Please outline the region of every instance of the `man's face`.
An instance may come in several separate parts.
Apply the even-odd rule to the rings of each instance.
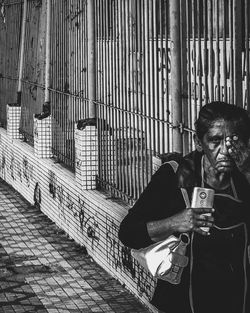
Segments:
[[[231,137],[234,135],[238,135],[234,123],[226,121],[222,119],[217,119],[212,125],[208,131],[200,142],[200,144],[205,154],[211,165],[216,171],[220,173],[224,173],[232,171],[234,165],[234,161],[230,158],[225,142],[225,137]]]

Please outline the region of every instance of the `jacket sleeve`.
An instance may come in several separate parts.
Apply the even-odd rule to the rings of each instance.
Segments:
[[[135,204],[129,211],[127,215],[121,223],[118,236],[122,243],[126,246],[137,249],[148,246],[153,243],[148,233],[146,224],[150,221],[159,220],[170,216],[176,213],[178,206],[178,195],[177,179],[171,166],[167,163],[162,165],[158,171],[153,175],[151,180]]]

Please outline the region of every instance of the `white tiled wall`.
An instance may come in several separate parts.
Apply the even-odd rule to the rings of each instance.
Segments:
[[[6,130],[0,128],[0,176],[10,184],[26,198],[30,203],[38,202],[42,211],[60,227],[68,233],[70,237],[80,244],[86,247],[90,255],[105,269],[115,277],[119,279],[129,289],[143,302],[145,303],[153,310],[148,301],[152,294],[155,282],[132,258],[129,250],[119,242],[117,234],[120,222],[127,213],[128,206],[113,201],[104,193],[99,192],[95,190],[87,190],[81,189],[74,174],[64,169],[60,164],[54,163],[52,159],[44,159],[36,157],[33,148],[27,144],[18,140],[14,140],[7,136]],[[94,135],[91,130],[89,133],[89,138],[91,143]],[[40,194],[39,199],[35,199],[36,194]],[[78,158],[82,155],[79,151]]]

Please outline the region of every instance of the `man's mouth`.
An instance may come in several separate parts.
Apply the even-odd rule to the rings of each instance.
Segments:
[[[218,160],[216,163],[216,167],[218,168],[219,167],[232,167],[233,165],[233,164],[232,160],[228,159],[220,159],[222,160]]]

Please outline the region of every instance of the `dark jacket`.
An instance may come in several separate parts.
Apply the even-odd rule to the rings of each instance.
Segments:
[[[146,224],[150,221],[163,219],[171,216],[185,209],[185,204],[179,187],[185,187],[190,197],[194,186],[201,186],[201,154],[196,151],[178,160],[179,166],[176,174],[168,163],[162,165],[158,171],[153,176],[150,182],[138,200],[121,223],[119,233],[119,237],[123,244],[131,248],[140,248],[145,247],[153,243],[148,234]],[[194,263],[196,267],[205,266],[204,272],[209,274],[204,276],[206,286],[210,288],[216,284],[221,287],[217,281],[220,274],[219,270],[221,265],[216,263],[226,261],[225,265],[233,263],[223,256],[228,253],[225,243],[229,244],[236,249],[239,245],[243,256],[243,243],[238,243],[236,239],[232,242],[226,238],[233,237],[232,230],[220,231],[214,230],[211,234],[211,238],[204,240],[204,236],[194,233],[193,251],[194,255]],[[196,286],[192,291],[194,293],[193,298],[205,296],[210,299],[209,293],[210,291],[203,287],[203,282],[198,279],[203,274],[198,270],[193,272],[193,277],[190,281],[190,265],[183,272],[181,285],[172,285],[164,281],[158,280],[152,302],[157,308],[165,312],[174,313],[192,313],[190,303],[190,282]],[[236,170],[232,174],[239,199],[243,200],[244,209],[240,209],[241,213],[240,217],[232,215],[224,219],[218,216],[218,220],[222,226],[230,220],[236,223],[240,221],[245,221],[249,232],[249,221],[250,187],[244,176]],[[213,307],[213,313],[222,312],[216,304],[217,310],[212,306],[216,303],[202,307],[202,309],[195,310],[195,313],[202,313],[209,312]],[[230,311],[230,303],[228,309],[222,300],[223,312],[241,313],[243,311],[237,307],[238,312]],[[233,230],[235,237],[241,240],[243,228],[238,230]],[[226,202],[231,199],[224,198],[217,201],[218,206],[223,209],[225,200]],[[225,291],[221,298],[230,296],[232,289],[228,289],[223,287]],[[222,255],[218,262],[214,260],[217,253]],[[237,278],[244,274],[240,269],[239,273],[235,271]],[[196,264],[196,255],[199,255],[199,260],[202,259],[200,264]],[[191,255],[191,247],[189,246],[187,254],[190,258]],[[216,298],[216,288],[212,287],[214,298]],[[200,306],[202,303],[195,302],[194,307]],[[198,252],[204,250],[205,257]],[[213,265],[215,268],[209,268],[208,263]],[[199,294],[199,290],[205,289],[203,293]],[[243,288],[241,285],[238,289],[242,292]],[[222,244],[226,251],[220,248]],[[230,278],[228,282],[235,281]],[[239,303],[241,300],[241,294],[239,297]],[[222,212],[219,208],[217,212]],[[212,246],[211,253],[209,247]],[[225,272],[226,280],[228,276]],[[248,309],[244,312],[250,312]],[[199,288],[198,284],[202,284]]]

